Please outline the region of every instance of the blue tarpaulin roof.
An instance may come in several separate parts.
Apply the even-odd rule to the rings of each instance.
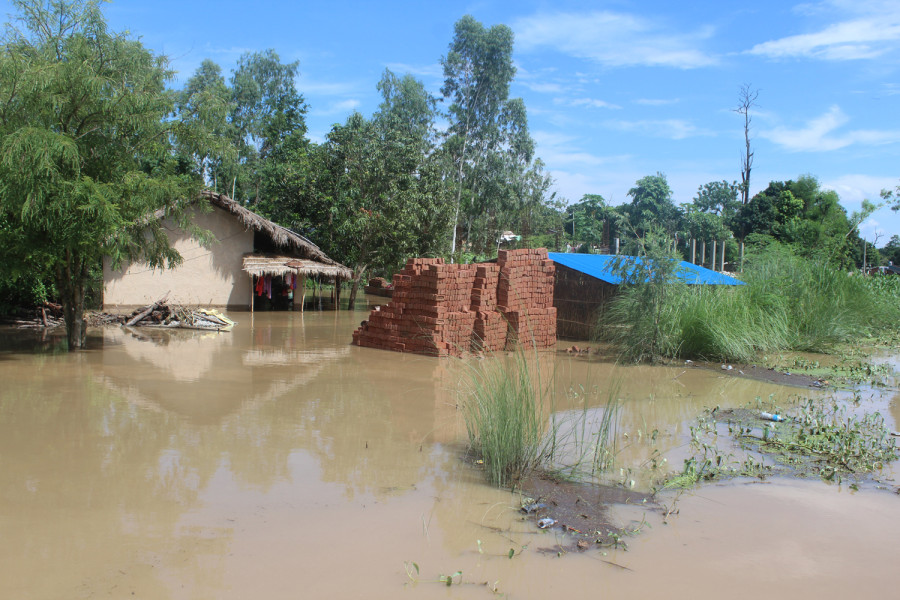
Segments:
[[[622,284],[623,278],[613,272],[613,262],[618,257],[611,255],[606,255],[571,253],[551,253],[547,253],[550,259],[559,264],[593,277],[610,284],[617,285]],[[712,270],[683,261],[681,263],[675,274],[682,282],[691,285],[746,285],[745,283],[734,278]],[[639,264],[644,260],[640,257],[625,257],[633,260]]]

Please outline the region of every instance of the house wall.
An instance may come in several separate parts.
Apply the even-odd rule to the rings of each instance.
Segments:
[[[616,287],[600,280],[557,263],[554,290],[554,304],[557,309],[557,332],[559,337],[577,340],[589,340],[596,337],[599,317],[605,304],[616,292]]]
[[[193,221],[199,228],[211,231],[216,240],[204,246],[169,220],[165,224],[171,244],[183,257],[183,263],[174,269],[152,269],[144,263],[127,263],[114,272],[106,259],[103,266],[104,284],[104,310],[122,310],[150,304],[168,292],[168,302],[174,304],[212,306],[233,309],[248,309],[251,298],[250,278],[242,269],[242,255],[253,251],[254,232],[245,228],[233,215],[215,206],[211,212],[195,209]]]

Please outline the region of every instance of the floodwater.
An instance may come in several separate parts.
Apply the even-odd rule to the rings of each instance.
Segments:
[[[896,556],[900,529],[900,501],[891,470],[881,475],[886,485],[851,488],[813,480],[736,481],[704,487],[676,498],[678,512],[664,524],[659,510],[624,506],[614,511],[622,525],[645,521],[627,549],[556,555],[558,533],[538,530],[518,514],[519,496],[485,485],[481,471],[465,457],[466,432],[456,401],[475,360],[437,359],[350,346],[351,333],[366,312],[232,313],[239,324],[230,334],[110,328],[90,331],[89,350],[73,354],[54,352],[54,342],[6,328],[0,334],[0,598],[33,599],[128,598],[161,599],[404,598],[544,598],[548,597],[701,598],[889,597],[900,585]],[[814,393],[693,368],[616,367],[560,352],[543,354],[541,366],[561,398],[569,388],[599,391],[588,402],[601,407],[611,389],[622,400],[619,431],[629,436],[620,451],[624,463],[639,464],[656,449],[677,468],[686,452],[690,421],[706,407],[738,407],[754,400]],[[865,393],[862,404],[888,413],[891,428],[900,420],[900,399],[895,391]],[[436,580],[461,571],[449,588]],[[675,495],[662,496],[661,504],[674,507]]]

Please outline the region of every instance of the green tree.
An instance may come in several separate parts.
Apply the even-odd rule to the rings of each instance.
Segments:
[[[231,90],[227,85],[218,65],[207,58],[188,81],[178,97],[177,110],[185,132],[177,139],[179,152],[188,158],[206,186],[218,192],[223,173],[234,173],[238,157],[238,148],[235,144],[236,133],[228,117],[235,108]]]
[[[421,83],[410,76],[399,78],[387,70],[378,86],[383,98],[379,109],[370,120],[357,113],[351,115],[345,124],[333,127],[323,148],[325,165],[331,177],[319,191],[318,204],[334,237],[328,244],[334,255],[353,268],[354,280],[349,302],[352,307],[360,281],[370,269],[385,270],[396,268],[409,255],[433,253],[445,238],[449,212],[444,196],[440,167],[434,164],[435,102]]]
[[[631,188],[627,194],[632,199],[630,204],[624,206],[625,213],[638,236],[641,237],[652,228],[659,228],[671,235],[675,233],[679,214],[677,209],[672,201],[672,192],[665,176],[661,172],[655,175],[643,177],[635,183],[635,187]]]
[[[890,204],[892,210],[896,211],[900,211],[900,185],[898,185],[895,190],[882,189],[881,196],[884,200]]]
[[[290,137],[303,138],[306,132],[305,117],[307,107],[301,94],[297,91],[295,82],[299,67],[299,62],[283,64],[275,51],[270,49],[263,52],[246,53],[240,58],[231,78],[232,92],[232,111],[230,115],[230,122],[234,132],[234,143],[239,153],[239,165],[231,175],[232,183],[232,195],[245,202],[258,203],[261,199],[261,189],[263,185],[263,173],[267,160],[277,147]]]
[[[609,245],[611,238],[616,236],[620,216],[613,207],[609,206],[600,194],[585,194],[579,202],[568,207],[566,211],[566,232],[573,236],[574,243],[584,242],[591,245],[602,246]]]
[[[900,236],[896,235],[893,235],[885,246],[879,250],[880,254],[884,260],[888,261],[894,265],[900,265]]]
[[[522,179],[532,157],[534,145],[529,133],[524,103],[519,99],[509,99],[509,88],[516,71],[512,61],[513,35],[509,26],[498,25],[485,29],[481,23],[468,15],[456,22],[455,34],[448,53],[442,60],[445,81],[441,91],[448,104],[449,126],[443,148],[452,166],[451,179],[455,187],[453,227],[450,253],[456,252],[460,219],[464,220],[468,239],[474,221],[479,217],[488,217],[481,240],[490,240],[498,224],[497,214],[515,201],[516,186],[508,184]]]
[[[819,257],[843,268],[862,261],[861,241],[858,236],[858,227],[878,206],[865,200],[861,210],[848,216],[836,192],[822,189],[817,179],[810,175],[803,175],[795,181],[773,182],[739,210],[734,222],[741,236],[758,235],[768,236],[783,244],[790,245],[798,255],[809,258]]]
[[[3,262],[28,262],[47,265],[54,275],[64,309],[69,349],[82,348],[85,342],[84,299],[90,272],[107,255],[115,261],[140,257],[155,266],[179,261],[155,215],[176,210],[178,200],[194,196],[197,181],[179,173],[172,157],[170,139],[179,124],[169,119],[174,109],[174,96],[164,88],[171,76],[165,57],[153,55],[139,41],[108,31],[97,0],[40,2],[15,0],[20,28],[10,26],[0,53],[0,217],[3,250],[15,250]]]
[[[727,222],[735,215],[741,204],[738,198],[740,187],[735,182],[730,183],[724,181],[715,181],[704,184],[698,188],[697,194],[693,200],[693,205],[698,211],[714,214],[721,217]]]

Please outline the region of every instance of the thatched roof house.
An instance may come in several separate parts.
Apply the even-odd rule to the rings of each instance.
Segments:
[[[213,234],[216,240],[204,246],[169,219],[165,223],[170,243],[183,256],[183,263],[174,269],[151,269],[147,264],[129,263],[114,271],[108,262],[104,261],[104,309],[122,309],[149,304],[168,293],[168,301],[176,304],[215,306],[231,309],[250,309],[257,280],[266,276],[303,282],[306,277],[316,277],[338,282],[351,279],[351,270],[332,259],[307,238],[258,215],[225,195],[206,191],[200,196],[212,206],[212,210],[192,209],[191,220],[194,225]]]

